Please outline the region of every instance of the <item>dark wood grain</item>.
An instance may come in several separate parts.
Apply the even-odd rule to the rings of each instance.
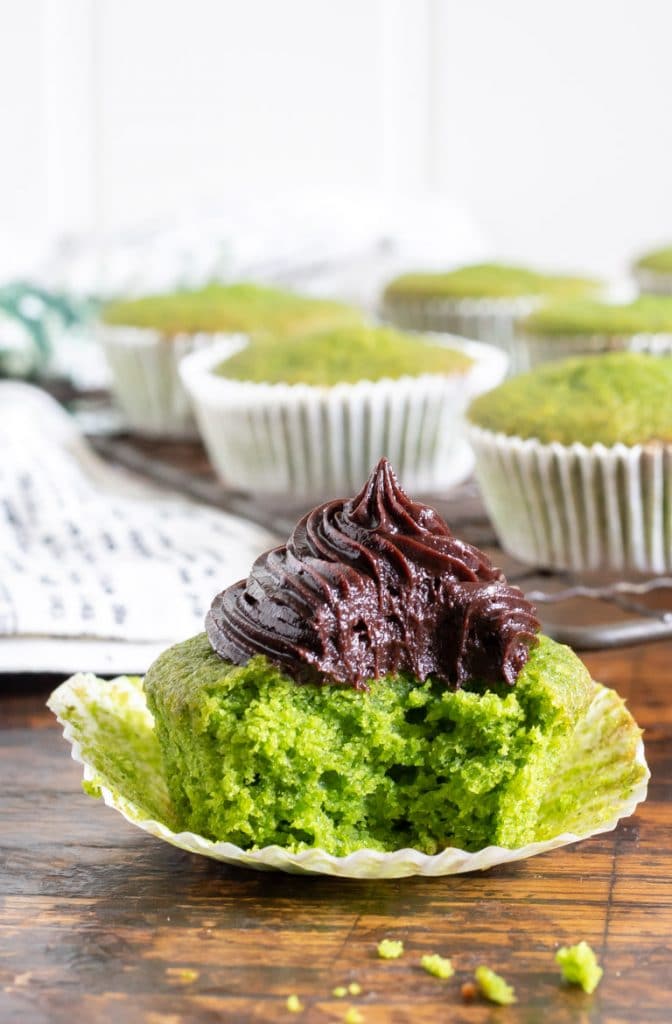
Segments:
[[[672,856],[672,706],[669,671],[672,643],[591,655],[587,660],[594,675],[623,694],[646,731],[647,751],[653,775],[648,803],[614,833],[485,874],[449,878],[362,882],[247,872],[183,853],[128,826],[121,817],[81,793],[80,772],[43,702],[55,679],[0,680],[0,1021],[4,1024],[93,1022],[163,1024],[260,1021],[330,1022],[342,1020],[349,1005],[357,1006],[368,1024],[453,1021],[470,1023],[643,1024],[672,1021]],[[553,958],[557,945],[584,938],[593,945],[605,969],[604,981],[592,997],[561,985]],[[459,987],[481,961],[495,968],[516,986],[520,1003],[511,1008],[461,1003]],[[418,960],[425,951],[451,955],[458,973],[452,981],[440,982],[419,969]],[[376,957],[376,944],[384,935],[405,940],[404,958],[386,963]],[[330,995],[334,986],[357,980],[362,994],[339,1001]],[[285,1008],[288,994],[298,993],[306,1009],[293,1015]]]

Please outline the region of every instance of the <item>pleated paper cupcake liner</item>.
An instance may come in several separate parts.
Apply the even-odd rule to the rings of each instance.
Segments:
[[[294,852],[275,845],[247,852],[229,841],[214,841],[181,829],[170,800],[154,725],[139,679],[124,677],[107,682],[89,674],[79,674],[66,681],[51,695],[48,704],[63,726],[65,738],[72,744],[72,758],[84,765],[84,789],[92,796],[101,796],[106,804],[120,812],[128,822],[181,849],[228,863],[249,868],[369,879],[449,875],[488,868],[539,854],[615,828],[620,819],[630,815],[646,796],[649,774],[639,729],[616,692],[595,683],[595,696],[568,744],[565,759],[542,805],[537,841],[513,850],[491,845],[474,853],[450,847],[433,856],[408,848],[388,853],[363,848],[345,857],[334,856],[319,847]]]
[[[672,445],[627,446],[619,443],[613,446],[550,443],[499,434],[470,425],[467,432],[476,455],[476,476],[502,546],[520,561],[546,568],[581,571],[604,570],[638,573],[664,573],[672,570]]]
[[[493,347],[453,338],[442,339],[446,344],[473,357],[474,365],[464,373],[447,376],[429,375],[338,384],[332,387],[257,383],[234,380],[213,373],[213,369],[246,342],[222,342],[184,359],[179,372],[192,401],[199,428],[215,470],[227,484],[256,493],[287,494],[313,499],[357,490],[381,456],[388,456],[405,487],[421,492],[450,486],[466,478],[473,467],[473,456],[464,439],[462,413],[470,398],[498,384],[506,374],[506,356]]]
[[[640,294],[663,295],[672,295],[672,273],[669,273],[642,268],[634,268],[632,273],[639,290]]]
[[[644,333],[633,335],[545,335],[520,332],[517,339],[518,351],[518,369],[522,372],[530,369],[537,365],[578,355],[596,354],[613,351],[624,351],[647,352],[658,355],[669,354],[672,350],[672,334],[660,333],[656,334]]]
[[[159,332],[150,329],[102,325],[98,328],[98,338],[104,350],[112,376],[113,391],[130,429],[143,435],[178,439],[192,439],[198,436],[189,398],[180,380],[178,365],[184,356],[229,336],[204,333],[179,335],[168,339]]]
[[[534,297],[477,299],[469,298],[396,298],[388,297],[383,300],[381,311],[383,319],[402,328],[426,331],[447,332],[493,345],[506,352],[510,361],[510,374],[519,371],[516,322],[530,313],[540,305],[540,300]]]

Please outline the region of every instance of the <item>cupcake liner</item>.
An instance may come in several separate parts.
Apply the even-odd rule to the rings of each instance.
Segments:
[[[672,569],[672,445],[627,446],[619,443],[613,446],[550,443],[499,434],[470,425],[467,432],[476,454],[476,475],[489,513],[503,547],[521,561],[541,567],[575,571],[602,570],[663,573]]]
[[[184,356],[229,336],[204,333],[182,334],[169,338],[152,329],[104,325],[99,326],[97,334],[104,351],[112,376],[113,391],[131,430],[148,436],[178,439],[192,439],[198,436],[189,398],[179,377],[178,366]]]
[[[546,335],[521,331],[518,336],[518,368],[520,372],[526,371],[537,365],[577,355],[596,354],[613,351],[627,351],[646,352],[659,355],[672,353],[672,334],[660,333],[642,333],[634,335],[607,335],[603,334],[585,335]]]
[[[490,346],[441,335],[440,341],[473,357],[474,365],[464,373],[449,376],[427,375],[343,384],[327,387],[244,382],[215,375],[211,370],[245,344],[244,338],[222,342],[186,358],[180,365],[180,375],[191,398],[201,433],[216,471],[227,484],[258,493],[291,494],[311,499],[356,490],[382,455],[390,458],[404,486],[417,492],[447,487],[466,478],[473,465],[473,456],[464,439],[462,413],[470,398],[498,384],[506,374],[506,356]]]
[[[518,372],[518,348],[516,322],[533,311],[541,304],[540,298],[527,296],[507,298],[415,298],[387,297],[382,300],[381,314],[382,318],[402,328],[426,331],[446,332],[493,345],[505,351],[510,358],[510,373]]]
[[[450,847],[433,856],[410,848],[387,853],[364,848],[342,858],[317,848],[293,852],[274,845],[250,852],[224,841],[215,842],[187,831],[181,831],[171,804],[153,724],[139,678],[122,677],[107,682],[89,674],[77,674],[56,689],[47,703],[63,726],[65,738],[72,744],[72,758],[84,765],[84,788],[90,795],[101,796],[106,804],[120,812],[130,823],[182,849],[228,863],[263,870],[273,869],[296,873],[325,874],[349,878],[395,878],[413,875],[437,876],[480,870],[532,856],[615,828],[621,818],[630,815],[646,796],[649,773],[638,727],[616,693],[596,683],[594,698],[567,745],[566,756],[541,807],[538,841],[516,849],[491,846],[472,853]],[[575,800],[578,784],[585,793],[580,801]]]
[[[632,272],[635,281],[638,287],[640,294],[663,295],[672,295],[672,273],[657,271],[645,268],[641,268],[635,267]]]

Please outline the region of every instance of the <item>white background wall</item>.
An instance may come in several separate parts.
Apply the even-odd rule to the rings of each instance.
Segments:
[[[672,236],[672,92],[669,71],[672,6],[667,0],[564,0],[554,5],[525,0],[237,0],[0,0],[0,237],[16,239],[17,259],[24,239],[65,232],[104,232],[173,216],[176,211],[227,195],[291,186],[324,189],[325,203],[335,191],[356,187],[390,194],[435,191],[462,201],[492,240],[494,255],[607,272],[621,268],[636,249]]]

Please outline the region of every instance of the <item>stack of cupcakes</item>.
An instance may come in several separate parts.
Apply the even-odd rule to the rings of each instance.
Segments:
[[[521,267],[494,263],[468,266],[444,273],[409,273],[392,280],[385,289],[382,297],[381,312],[384,319],[403,328],[453,333],[502,347],[510,357],[512,371],[517,370],[516,321],[549,300],[577,298],[597,294],[602,286],[597,282],[583,277],[541,273]]]
[[[177,368],[185,354],[208,346],[223,337],[262,330],[283,333],[320,330],[334,325],[360,323],[363,315],[353,308],[331,301],[319,300],[253,284],[240,283],[229,285],[212,284],[199,290],[147,296],[110,303],[102,309],[99,335],[112,375],[113,390],[130,429],[149,436],[176,438],[195,437],[195,427],[188,398],[182,386]]]

